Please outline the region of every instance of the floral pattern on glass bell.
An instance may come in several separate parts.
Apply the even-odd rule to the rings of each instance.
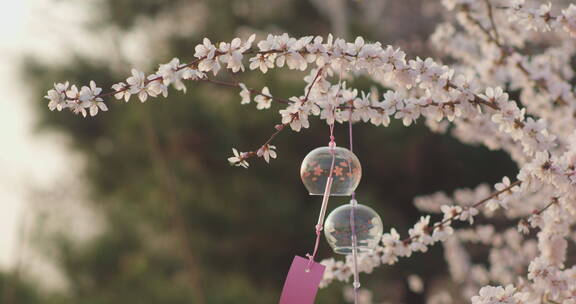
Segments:
[[[327,241],[335,253],[340,254],[348,254],[352,253],[352,231],[350,222],[351,204],[346,204],[334,209],[328,216],[324,224],[324,233]],[[380,216],[371,208],[361,204],[356,204],[354,211],[354,225],[357,238],[357,252],[361,253],[372,252],[377,246],[381,239],[383,232],[383,225]]]
[[[340,147],[335,147],[335,160],[333,174],[333,181],[330,193],[331,196],[350,196],[357,187],[360,181],[362,172],[360,162],[354,153],[347,149]],[[303,160],[300,171],[302,181],[311,195],[323,195],[324,193],[332,162],[332,157],[331,148],[327,146],[317,148],[310,152]]]

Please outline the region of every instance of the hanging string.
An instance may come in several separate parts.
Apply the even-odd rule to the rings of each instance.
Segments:
[[[330,140],[329,144],[330,152],[332,155],[332,159],[329,173],[326,184],[319,216],[318,221],[315,227],[316,238],[313,253],[305,255],[309,258],[308,266],[307,264],[306,271],[308,272],[312,263],[313,263],[316,256],[318,250],[321,232],[323,228],[323,224],[326,212],[331,189],[333,180],[333,174],[335,163],[335,146],[336,148],[335,138],[333,134],[334,129],[334,125],[333,123],[329,125],[330,133]]]
[[[357,262],[357,238],[355,226],[355,211],[357,203],[355,196],[355,191],[353,191],[351,197],[351,202],[350,200],[351,208],[350,217],[351,233],[353,268],[354,281],[353,283],[354,299],[354,303],[358,304],[359,293],[360,283],[359,278],[359,274]],[[352,118],[352,114],[353,108],[351,102],[350,106],[349,119],[349,150],[353,153],[353,137]]]

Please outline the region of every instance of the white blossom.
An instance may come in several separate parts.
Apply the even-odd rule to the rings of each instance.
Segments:
[[[249,68],[252,70],[258,69],[263,73],[265,73],[270,69],[274,68],[275,64],[274,64],[276,56],[275,52],[270,54],[259,54],[249,59],[250,63]]]
[[[474,216],[478,215],[479,212],[478,209],[477,209],[473,207],[468,207],[463,210],[458,218],[459,220],[464,221],[468,221],[470,225],[474,223]]]
[[[238,83],[238,85],[241,89],[240,93],[239,94],[241,97],[241,104],[248,104],[251,102],[251,98],[250,91],[243,83]]]
[[[160,65],[160,66],[156,74],[161,77],[162,77],[162,81],[164,86],[168,86],[172,84],[176,90],[181,90],[186,92],[186,87],[182,81],[184,78],[184,70],[181,69],[180,60],[177,58],[173,58],[169,63]]]
[[[68,107],[66,95],[69,85],[68,81],[64,83],[54,83],[54,89],[49,90],[45,98],[49,100],[48,108],[52,111],[56,109],[60,111],[63,109]]]
[[[104,111],[109,111],[106,105],[103,101],[103,99],[98,96],[101,93],[102,89],[96,86],[95,81],[90,81],[90,87],[82,87],[80,94],[80,98],[86,102],[86,107],[89,108],[90,116],[96,116],[99,110]]]
[[[240,38],[234,38],[230,44],[224,42],[220,44],[219,51],[223,54],[219,57],[222,62],[227,64],[227,68],[231,70],[231,71],[235,73],[239,71],[244,71],[244,66],[242,62],[243,56],[242,42],[241,42]]]
[[[217,49],[211,42],[208,38],[204,38],[203,43],[196,46],[195,48],[195,52],[194,56],[200,59],[198,66],[198,70],[202,72],[207,72],[212,71],[215,76],[221,68],[218,58],[216,56]]]
[[[238,152],[234,147],[232,150],[234,156],[228,158],[229,163],[236,166],[240,166],[246,168],[248,168],[249,165],[245,158],[245,154],[242,152]]]
[[[66,93],[66,97],[71,100],[67,103],[67,107],[75,114],[80,114],[86,118],[87,114],[86,108],[88,108],[90,103],[86,100],[87,94],[82,95],[76,86],[77,85],[72,85]]]
[[[493,303],[510,304],[518,304],[523,303],[517,299],[516,293],[516,289],[511,285],[504,287],[500,286],[486,286],[480,289],[478,296],[472,297],[472,304],[489,304]]]
[[[256,108],[259,110],[267,109],[271,107],[272,99],[271,94],[268,88],[269,87],[264,87],[261,92],[263,93],[257,95],[254,99],[257,105]]]
[[[268,164],[270,160],[270,158],[274,159],[277,157],[276,150],[275,152],[276,147],[272,145],[267,144],[262,147],[257,151],[257,155],[260,157],[263,157]]]
[[[122,82],[112,85],[112,89],[116,92],[114,95],[115,98],[119,100],[124,99],[126,103],[127,102],[128,102],[131,96],[129,86]]]

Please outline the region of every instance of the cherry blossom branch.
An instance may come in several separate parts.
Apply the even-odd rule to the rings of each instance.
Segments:
[[[516,1],[512,6],[496,6],[495,8],[505,11],[509,16],[511,20],[518,21],[521,25],[526,26],[528,30],[545,31],[556,30],[562,28],[572,37],[576,37],[576,5],[572,3],[566,8],[561,10],[560,14],[552,14],[552,4],[549,2],[545,4],[541,4],[538,8],[529,8],[524,5],[524,0],[520,1]]]
[[[522,181],[515,181],[508,186],[498,191],[494,192],[490,195],[483,199],[475,203],[470,206],[463,208],[451,208],[449,213],[447,218],[446,216],[442,221],[436,223],[431,227],[427,227],[426,232],[430,234],[436,229],[440,228],[444,225],[453,221],[461,217],[463,213],[467,211],[470,212],[471,208],[477,209],[486,203],[504,193],[508,193],[514,188],[521,185]],[[418,236],[415,235],[410,237],[409,237],[402,240],[403,243],[408,243]],[[469,215],[465,217],[469,220]],[[472,212],[477,214],[477,212]]]
[[[488,40],[496,45],[500,49],[502,56],[501,61],[515,54],[519,54],[513,47],[504,45],[499,42],[498,36],[496,28],[492,11],[492,7],[489,0],[485,0],[488,7],[488,13],[492,28],[495,34],[494,36],[476,19],[470,14],[470,10],[466,8],[468,6],[464,6],[463,11],[465,12],[466,18],[470,21],[487,36]],[[518,61],[516,65],[521,72],[531,80],[535,78],[528,70],[521,61]],[[546,91],[550,93],[550,88],[546,84],[546,82],[540,81],[534,81],[537,87]],[[562,105],[567,105],[567,102],[563,100],[561,96],[555,101]],[[523,57],[521,53],[520,55]]]
[[[534,227],[538,225],[541,220],[539,218],[540,215],[554,205],[558,205],[559,201],[559,197],[553,197],[545,206],[539,209],[534,210],[530,215],[524,217],[518,222],[518,226],[517,226],[519,231],[526,234],[529,232],[530,223],[532,223],[531,227]]]
[[[280,111],[283,125],[288,125],[296,131],[309,126],[308,115],[318,115],[329,123],[345,120],[340,113],[333,114],[333,109],[342,106],[341,102],[353,99],[355,108],[353,119],[387,125],[392,115],[408,126],[422,115],[439,120],[446,118],[451,121],[458,117],[469,119],[481,116],[496,126],[500,132],[507,133],[516,141],[520,141],[526,154],[531,156],[554,145],[555,137],[547,131],[545,122],[535,122],[530,118],[526,119],[523,112],[514,101],[508,100],[508,95],[499,88],[487,88],[482,95],[474,89],[471,82],[462,76],[453,76],[453,71],[436,63],[430,58],[406,61],[404,52],[389,46],[384,48],[378,43],[367,44],[360,36],[352,44],[329,36],[325,44],[322,37],[304,37],[297,40],[285,34],[278,36],[271,35],[258,43],[258,51],[251,50],[254,35],[244,42],[236,38],[230,43],[221,42],[218,48],[205,38],[202,45],[196,45],[195,61],[181,66],[177,58],[166,64],[161,65],[156,73],[146,77],[144,73],[134,70],[126,82],[114,85],[114,98],[128,100],[133,93],[143,102],[150,96],[167,95],[168,85],[172,85],[178,90],[186,90],[182,80],[200,80],[206,78],[206,72],[217,74],[223,64],[233,72],[244,71],[244,66],[242,61],[244,54],[256,54],[250,60],[250,68],[265,72],[272,68],[286,65],[291,69],[306,70],[309,63],[314,63],[320,68],[324,67],[331,71],[363,71],[373,75],[389,75],[409,89],[417,87],[425,90],[426,94],[418,98],[404,98],[400,92],[389,91],[384,94],[384,100],[376,105],[383,110],[375,110],[367,94],[357,97],[357,90],[343,89],[323,83],[322,90],[315,90],[311,85],[304,97],[291,97],[287,108]],[[61,110],[68,107],[74,112],[86,116],[86,107],[92,116],[107,109],[101,98],[101,90],[92,81],[89,87],[82,87],[79,91],[74,85],[68,90],[68,83],[55,85],[55,89],[48,91],[49,108]],[[235,156],[229,159],[246,167],[245,157],[261,154],[267,160],[274,157],[273,147],[264,146],[259,151],[241,154],[234,150]],[[239,83],[232,85],[242,87],[242,103],[250,101],[250,91]],[[260,96],[262,108],[269,106],[266,102],[271,95],[263,91]],[[491,109],[484,113],[477,109],[477,105],[483,105]]]
[[[398,257],[410,257],[412,253],[417,251],[426,252],[428,246],[440,241],[444,241],[453,233],[453,229],[450,225],[451,221],[458,220],[473,223],[473,219],[478,213],[477,209],[489,202],[496,199],[504,199],[503,195],[508,195],[517,190],[522,181],[516,181],[504,186],[498,186],[496,191],[465,208],[458,206],[451,206],[445,205],[441,207],[444,214],[443,220],[432,225],[429,225],[430,216],[422,217],[409,232],[410,236],[401,240],[398,233],[393,229],[382,237],[382,246],[377,248],[374,253],[359,256],[362,271],[369,272],[374,268],[384,264],[392,265],[398,261]],[[342,281],[347,281],[352,274],[350,270],[353,261],[349,259],[345,262],[328,259],[321,262],[327,266],[323,281],[322,286],[326,286],[336,279]]]
[[[494,35],[494,40],[498,45],[500,40],[498,31],[495,20],[494,19],[493,8],[491,3],[490,0],[484,0],[485,3],[488,11],[489,18]]]
[[[172,68],[176,72],[182,71],[188,69],[198,69],[198,64],[202,61],[208,58],[208,56],[203,56],[192,61],[181,65],[177,64]],[[127,84],[123,88],[114,90],[108,92],[95,95],[94,97],[98,98],[103,98],[112,96],[126,91],[130,89],[133,85]],[[265,55],[279,52],[274,50],[259,52],[254,52],[252,49],[247,51],[242,54],[251,54],[255,53],[258,55]],[[156,81],[163,81],[165,77],[161,76],[157,76],[145,80],[144,83],[146,85]],[[206,78],[200,78],[196,80],[207,81],[224,85],[229,85],[232,83],[224,83],[213,80]],[[221,56],[227,54],[222,52],[216,51],[213,56],[216,57]],[[74,100],[73,98],[69,100]]]
[[[243,84],[238,82],[234,82],[218,80],[206,77],[204,78],[199,79],[199,81],[211,83],[217,85],[234,88],[239,88],[248,91],[249,93],[261,95],[272,100],[273,101],[278,102],[284,104],[289,104],[293,103],[293,102],[287,99],[277,97],[267,94],[265,94],[257,90],[243,86]]]
[[[124,97],[127,102],[131,94],[138,93],[142,102],[145,101],[148,95],[155,97],[160,94],[167,96],[166,85],[157,87],[152,87],[149,92],[145,88],[151,84],[162,82],[173,83],[168,78],[178,72],[183,72],[184,75],[179,75],[183,79],[189,79],[197,81],[203,81],[226,86],[239,87],[239,83],[224,82],[207,78],[206,75],[200,72],[199,64],[207,60],[214,60],[221,56],[227,56],[226,52],[218,51],[214,51],[212,55],[208,55],[202,56],[188,63],[180,64],[178,59],[173,59],[170,63],[161,65],[157,74],[153,74],[147,77],[143,73],[133,69],[132,76],[128,78],[127,83],[119,83],[113,86],[114,91],[104,92],[91,83],[90,87],[83,87],[80,91],[74,86],[68,91],[68,83],[55,85],[56,90],[51,90],[46,97],[51,100],[54,106],[50,106],[51,110],[57,109],[61,110],[67,107],[72,108],[76,114],[80,113],[86,116],[86,113],[79,109],[78,112],[73,108],[75,103],[82,108],[87,107],[84,102],[96,101],[100,105],[105,97],[116,96],[118,100]],[[245,48],[240,48],[242,55],[255,54],[259,58],[264,58],[269,55],[283,52],[279,50],[255,51],[249,49],[254,37],[250,37]],[[474,101],[479,104],[483,104],[498,110],[497,106],[477,96]],[[264,95],[282,103],[290,103],[287,100],[266,95]],[[180,83],[180,79],[176,79],[176,89],[178,90],[186,88]],[[347,57],[356,58],[358,54],[344,53],[343,55]],[[297,52],[301,55],[312,55],[306,50],[301,50]],[[446,87],[457,88],[452,83],[448,82]],[[257,93],[254,89],[246,89],[252,93]],[[61,100],[56,93],[64,94]],[[65,101],[71,102],[66,106],[63,102]],[[235,40],[237,45],[241,42]],[[325,52],[330,56],[331,52]],[[135,87],[135,91],[131,92]]]
[[[502,48],[502,46],[497,38],[493,36],[491,32],[481,24],[481,22],[470,14],[471,7],[467,4],[463,5],[461,10],[463,11],[467,20],[474,24],[486,37],[487,40],[495,44],[500,48]],[[491,8],[489,1],[490,0],[485,0],[487,6]],[[494,30],[495,28],[494,25],[491,19],[491,23]],[[491,12],[492,11],[490,9],[489,12]],[[492,15],[491,13],[489,14]]]
[[[238,153],[236,149],[233,149],[234,156],[227,159],[231,165],[237,166],[241,166],[247,169],[248,165],[247,159],[254,157],[263,157],[268,163],[270,157],[274,158],[276,157],[275,146],[271,146],[270,144],[276,136],[280,133],[296,119],[298,118],[298,113],[293,113],[290,120],[283,123],[275,126],[276,131],[272,134],[264,144],[256,151],[242,152]],[[319,68],[303,99],[300,100],[301,106],[309,100],[310,93],[320,77],[323,72],[323,68]],[[222,82],[219,84],[224,84],[230,86],[234,86],[236,85]],[[293,104],[293,102],[285,99],[286,103]],[[272,95],[267,97],[272,98]]]

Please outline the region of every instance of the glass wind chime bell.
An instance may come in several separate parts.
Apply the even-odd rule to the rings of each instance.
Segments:
[[[362,172],[360,162],[356,155],[346,148],[326,146],[314,149],[304,159],[301,166],[301,177],[304,184],[311,195],[323,195],[327,189],[330,196],[352,196],[360,181]],[[383,227],[381,218],[372,208],[357,203],[354,198],[348,203],[333,210],[328,216],[323,224],[325,237],[335,253],[340,254],[352,254],[355,246],[358,253],[370,252],[377,247],[383,233]],[[332,182],[331,187],[326,187],[332,166]],[[356,235],[356,245],[353,244],[353,235]],[[318,224],[322,225],[323,214]],[[325,212],[324,208],[321,213]]]
[[[362,173],[360,162],[352,151],[352,123],[350,117],[350,150],[336,146],[333,134],[333,125],[330,125],[330,146],[317,148],[310,152],[303,160],[300,171],[302,181],[311,195],[322,195],[323,199],[316,228],[316,239],[313,253],[307,255],[309,259],[308,268],[313,263],[318,249],[321,232],[323,229],[327,241],[336,254],[352,255],[354,282],[354,303],[358,303],[358,291],[360,287],[358,264],[358,253],[370,253],[379,245],[383,232],[382,218],[371,208],[360,204],[355,200],[355,191],[360,181]],[[333,210],[324,221],[330,196],[351,196],[350,203],[341,206]]]
[[[356,248],[358,253],[363,253],[372,252],[377,246],[383,234],[383,226],[381,218],[372,208],[358,203],[353,199],[351,203],[343,205],[333,210],[328,216],[324,225],[324,233],[327,241],[335,253],[340,254],[349,254],[353,253],[352,237],[354,231],[356,235]],[[353,211],[354,216],[351,215]]]
[[[357,187],[360,181],[362,173],[360,163],[356,155],[349,150],[341,147],[334,147],[334,168],[332,172],[333,181],[330,192],[330,196],[350,196]],[[310,152],[303,161],[300,170],[301,178],[310,195],[324,195],[326,186],[333,160],[331,148],[327,146],[317,148]]]

